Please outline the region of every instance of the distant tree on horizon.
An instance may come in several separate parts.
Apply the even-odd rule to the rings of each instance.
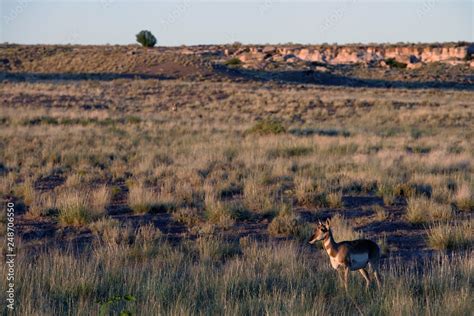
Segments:
[[[156,37],[149,31],[147,30],[141,30],[136,36],[136,41],[145,47],[154,47],[157,41]]]

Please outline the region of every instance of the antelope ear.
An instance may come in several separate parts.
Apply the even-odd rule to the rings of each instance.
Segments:
[[[326,227],[329,228],[330,226],[330,219],[327,219],[326,222]]]
[[[318,225],[322,225],[321,221],[319,219],[318,221]]]

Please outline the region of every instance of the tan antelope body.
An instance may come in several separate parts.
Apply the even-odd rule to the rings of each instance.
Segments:
[[[332,232],[329,225],[329,220],[325,224],[319,223],[316,228],[314,233],[309,242],[310,244],[314,244],[317,241],[322,241],[325,249],[330,258],[331,265],[335,270],[339,271],[339,268],[342,268],[344,272],[344,285],[347,290],[348,284],[349,271],[359,271],[366,281],[366,288],[368,288],[370,284],[370,280],[369,275],[366,269],[370,266],[372,268],[377,285],[380,287],[380,282],[378,268],[380,256],[380,250],[377,244],[371,240],[363,239],[348,241],[336,242],[332,236]]]

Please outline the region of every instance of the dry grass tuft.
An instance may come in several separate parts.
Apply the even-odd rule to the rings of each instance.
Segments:
[[[197,208],[190,208],[186,207],[184,208],[180,208],[178,209],[174,212],[172,214],[173,219],[180,223],[181,223],[190,228],[197,226],[201,221],[198,210]]]
[[[57,207],[56,195],[53,191],[48,193],[35,193],[33,201],[28,208],[27,217],[31,219],[35,219],[44,216],[49,215],[52,213],[56,213]]]
[[[295,183],[295,196],[296,200],[299,205],[306,206],[325,207],[329,205],[328,201],[328,197],[326,193],[318,189],[318,187],[311,178],[302,176],[297,176],[294,181]],[[333,194],[332,199],[333,205],[337,205],[343,203],[338,199],[340,198],[337,194]]]
[[[268,227],[268,231],[271,236],[286,237],[290,236],[294,236],[301,239],[306,239],[309,237],[311,229],[308,225],[301,220],[297,214],[293,211],[291,207],[287,205],[283,205],[280,209],[277,216],[272,220]]]
[[[129,188],[128,203],[130,207],[134,213],[141,214],[149,212],[154,207],[158,204],[157,194],[151,189],[146,187],[142,182],[138,182],[140,183],[135,183],[131,184]]]
[[[472,222],[458,222],[454,224],[440,222],[429,227],[428,234],[428,245],[433,248],[439,250],[466,249],[472,248],[474,240],[474,235],[473,231]]]
[[[332,230],[333,234],[335,240],[339,242],[347,240],[353,240],[363,238],[363,234],[361,232],[355,231],[346,219],[343,216],[337,215],[330,220],[330,226]]]
[[[381,221],[383,221],[387,219],[388,218],[388,214],[384,207],[383,207],[379,205],[375,205],[373,209],[374,209],[375,215],[376,220]]]
[[[448,220],[452,218],[453,214],[451,206],[437,203],[432,200],[425,197],[413,197],[408,199],[407,212],[406,217],[409,222],[414,224],[418,224],[425,223],[430,221],[439,220]]]
[[[457,190],[454,198],[456,206],[460,210],[469,212],[474,210],[474,198],[471,187],[468,183],[463,182]]]
[[[109,187],[104,185],[92,191],[91,196],[91,206],[96,210],[105,210],[106,208],[110,203],[112,195]]]
[[[96,201],[92,198],[93,194],[86,190],[67,190],[61,193],[60,193],[57,199],[57,207],[59,211],[58,219],[60,224],[64,225],[81,226],[88,224],[104,216],[105,214],[104,204],[96,204]]]
[[[328,194],[327,198],[328,206],[332,208],[341,208],[342,206],[342,193],[340,192],[332,192]]]
[[[264,184],[262,179],[258,178],[257,174],[247,178],[244,182],[243,195],[245,206],[251,210],[261,213],[267,212],[273,208],[274,204],[272,200],[272,194],[271,190],[268,186]]]

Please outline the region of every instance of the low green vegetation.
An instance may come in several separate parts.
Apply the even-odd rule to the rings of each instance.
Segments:
[[[239,58],[235,57],[228,59],[224,64],[228,66],[237,66],[243,63],[241,61]]]
[[[286,129],[280,121],[267,119],[268,120],[262,120],[258,122],[252,127],[245,132],[248,134],[257,134],[262,135],[281,134],[286,132]]]
[[[385,60],[385,62],[389,67],[394,68],[398,68],[403,69],[407,68],[407,65],[408,64],[397,61],[395,58],[389,58]]]

